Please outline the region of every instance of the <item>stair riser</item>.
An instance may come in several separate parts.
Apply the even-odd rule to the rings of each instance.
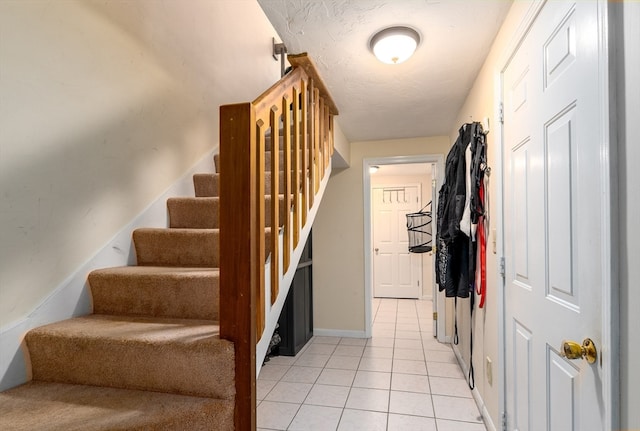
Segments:
[[[215,229],[219,228],[219,198],[215,197],[209,198],[203,198],[172,198],[168,199],[167,203],[170,225],[171,228],[186,228],[209,229]]]
[[[219,233],[216,229],[200,230],[178,229],[138,229],[133,232],[133,239],[135,247],[138,265],[145,266],[168,266],[201,267],[215,268],[219,267]]]
[[[193,178],[194,181],[195,197],[219,197],[219,173],[213,173],[211,174],[195,174]],[[271,193],[271,172],[265,172],[265,193]],[[284,173],[280,171],[279,180],[279,184],[284,184]],[[294,180],[292,172],[291,184],[293,189]]]
[[[154,391],[226,399],[232,399],[234,394],[234,381],[232,371],[234,367],[234,349],[232,343],[219,339],[217,345],[206,340],[186,346],[179,343],[150,343],[104,340],[92,338],[84,339],[40,335],[36,332],[27,334],[26,340],[29,348],[34,380]]]
[[[121,274],[110,272],[93,271],[88,278],[93,300],[93,311],[97,314],[126,315],[171,318],[219,320],[219,272],[213,270],[208,273],[193,275],[142,274],[142,275],[125,273]]]

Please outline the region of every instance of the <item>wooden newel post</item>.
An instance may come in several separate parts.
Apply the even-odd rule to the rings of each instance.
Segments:
[[[221,106],[220,112],[220,201],[220,337],[235,342],[236,367],[235,374],[236,393],[235,398],[235,431],[252,431],[256,429],[256,294],[258,259],[257,247],[251,241],[257,237],[256,207],[257,197],[255,176],[257,155],[255,132],[255,115],[251,103]]]

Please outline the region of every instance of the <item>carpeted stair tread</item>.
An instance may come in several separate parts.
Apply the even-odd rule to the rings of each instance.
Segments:
[[[220,339],[217,322],[205,320],[153,318],[103,315],[91,315],[70,319],[36,328],[28,332],[25,338],[30,355],[34,380],[154,391],[226,399],[232,399],[234,395],[234,348],[232,342]]]
[[[219,228],[219,197],[176,197],[167,199],[167,205],[169,216],[169,226],[172,228],[186,228],[215,229]]]
[[[32,381],[13,389],[0,393],[0,430],[7,431],[176,431],[233,430],[233,401],[153,392],[36,381]]]
[[[145,266],[209,267],[219,267],[219,229],[187,229],[173,228],[169,229],[157,228],[140,228],[133,231],[133,237],[138,265]]]
[[[123,266],[96,270],[91,272],[88,277],[93,300],[93,309],[95,314],[133,315],[155,317],[219,320],[219,270],[215,268],[195,268],[140,266]]]

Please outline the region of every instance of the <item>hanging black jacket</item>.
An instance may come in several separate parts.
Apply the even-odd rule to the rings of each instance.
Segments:
[[[436,240],[436,281],[439,285],[440,291],[445,290],[446,297],[469,297],[473,285],[475,268],[475,243],[471,237],[460,230],[460,222],[464,212],[466,201],[466,191],[467,171],[471,176],[470,199],[471,222],[477,223],[478,211],[482,211],[478,203],[479,178],[483,175],[486,155],[482,126],[478,123],[464,124],[459,130],[458,138],[447,156],[445,170],[445,182],[439,192],[437,231]],[[466,166],[465,153],[469,145],[471,150],[471,166]]]

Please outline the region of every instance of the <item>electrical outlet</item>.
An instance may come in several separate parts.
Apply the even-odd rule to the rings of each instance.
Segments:
[[[487,355],[486,360],[486,378],[490,386],[491,384],[492,386],[492,360]]]

